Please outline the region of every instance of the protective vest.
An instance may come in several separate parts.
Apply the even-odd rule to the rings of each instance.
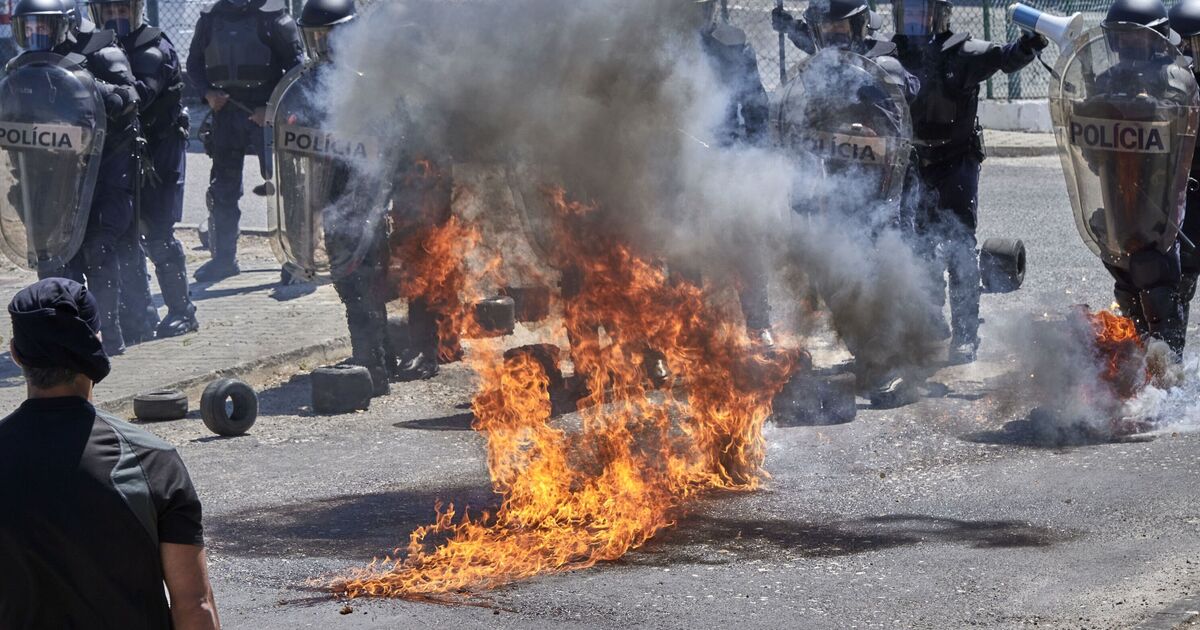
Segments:
[[[278,69],[273,66],[271,48],[262,36],[266,29],[259,27],[264,15],[258,11],[235,12],[213,11],[209,13],[211,28],[209,42],[205,50],[205,64],[209,83],[236,96],[262,95],[260,100],[265,101],[279,77]]]

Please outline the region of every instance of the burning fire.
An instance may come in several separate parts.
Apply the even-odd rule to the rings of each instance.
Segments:
[[[640,255],[613,238],[599,237],[587,217],[595,207],[570,200],[559,188],[545,195],[556,217],[554,264],[560,269],[575,269],[582,279],[580,290],[563,298],[563,323],[571,339],[575,372],[587,386],[578,407],[583,427],[570,431],[552,421],[549,374],[533,354],[516,352],[504,358],[497,340],[481,340],[466,359],[481,379],[473,404],[474,428],[486,435],[490,478],[501,499],[498,510],[473,516],[439,505],[436,522],[413,532],[401,558],[383,560],[334,583],[333,590],[342,596],[416,596],[492,587],[539,574],[577,569],[622,556],[674,522],[683,503],[703,490],[718,488],[746,490],[756,488],[763,476],[764,443],[761,431],[773,398],[789,377],[795,357],[786,351],[767,356],[756,351],[737,318],[713,306],[701,287],[669,276],[655,259]],[[414,264],[408,287],[423,296],[438,295],[454,312],[466,313],[451,297],[477,292],[480,279],[461,272],[463,257],[479,243],[468,227],[448,222],[425,238],[421,256],[404,259]],[[661,353],[682,386],[655,390],[647,381],[642,359],[649,349]],[[458,317],[448,323],[462,333],[470,318]]]
[[[1100,311],[1086,315],[1094,332],[1093,346],[1096,356],[1106,367],[1102,375],[1104,380],[1121,399],[1131,398],[1150,381],[1150,375],[1146,368],[1143,343],[1132,319],[1116,315],[1108,311]]]

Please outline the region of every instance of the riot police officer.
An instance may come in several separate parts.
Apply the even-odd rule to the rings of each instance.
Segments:
[[[1186,198],[1186,210],[1181,232],[1183,236],[1180,240],[1181,283],[1179,293],[1182,311],[1182,330],[1181,345],[1186,342],[1186,332],[1190,311],[1190,304],[1196,292],[1197,282],[1200,277],[1200,144],[1191,165],[1191,175]],[[1192,59],[1192,68],[1200,81],[1200,64],[1196,61],[1200,52],[1200,0],[1184,0],[1172,8],[1169,13],[1170,28],[1182,37],[1181,51]]]
[[[1079,167],[1067,172],[1069,182],[1083,199],[1073,202],[1081,216],[1077,224],[1085,241],[1101,258],[1114,280],[1114,296],[1122,313],[1133,320],[1140,335],[1161,338],[1178,354],[1183,350],[1186,334],[1186,311],[1182,291],[1195,291],[1182,280],[1178,231],[1182,200],[1186,192],[1188,174],[1177,167],[1193,154],[1190,144],[1200,101],[1195,80],[1172,45],[1180,41],[1178,34],[1171,30],[1167,11],[1160,0],[1115,0],[1101,24],[1105,37],[1089,45],[1108,49],[1097,58],[1117,61],[1105,69],[1094,63],[1066,69],[1072,79],[1069,88],[1083,89],[1083,97],[1059,97],[1060,107],[1071,107],[1057,116],[1068,124],[1070,142],[1085,162],[1086,170]],[[1122,143],[1103,143],[1096,139],[1111,123],[1141,131],[1134,146],[1126,146],[1128,134],[1122,129]],[[1170,135],[1167,142],[1158,134]]]
[[[911,103],[919,93],[920,81],[903,67],[895,57],[897,48],[896,43],[874,39],[868,35],[873,14],[864,0],[827,0],[811,3],[805,11],[803,20],[797,20],[779,5],[772,12],[772,26],[776,31],[786,34],[794,46],[809,54],[814,54],[818,49],[830,47],[852,52],[873,60],[891,75],[904,89],[906,100]]]
[[[13,10],[14,35],[26,54],[48,51],[64,56],[68,61],[84,68],[94,76],[105,105],[107,126],[99,172],[93,194],[84,239],[80,250],[63,269],[39,269],[40,277],[60,276],[86,282],[96,298],[100,310],[102,339],[106,353],[113,355],[123,353],[125,346],[119,314],[121,305],[120,264],[117,250],[119,239],[128,230],[133,218],[134,151],[137,134],[137,109],[139,101],[134,78],[127,58],[117,45],[115,35],[105,30],[77,34],[73,32],[71,21],[60,0],[20,0]]]
[[[240,273],[236,253],[241,212],[238,203],[242,195],[242,179],[244,158],[248,148],[258,155],[265,171],[262,128],[265,124],[265,106],[275,86],[288,70],[303,62],[303,47],[295,22],[288,14],[283,0],[218,0],[201,13],[190,45],[187,68],[189,78],[203,94],[213,112],[212,139],[212,165],[209,191],[212,201],[210,246],[213,257],[193,274],[198,281],[211,282]]]
[[[974,362],[978,346],[980,278],[976,248],[978,178],[984,154],[981,131],[977,117],[980,84],[998,71],[1013,74],[1028,64],[1049,42],[1039,34],[1024,33],[1019,40],[1005,45],[974,39],[967,33],[954,33],[950,27],[950,0],[897,0],[893,3],[896,55],[903,67],[920,81],[920,91],[911,106],[917,149],[917,175],[920,200],[915,214],[919,245],[932,266],[937,293],[934,304],[945,304],[943,272],[948,270],[952,336],[950,358],[953,363]]]
[[[182,104],[183,83],[180,62],[174,45],[162,30],[142,22],[143,0],[94,0],[87,4],[94,22],[116,33],[130,61],[140,99],[141,132],[146,143],[144,157],[151,167],[139,183],[139,241],[144,240],[145,252],[153,262],[164,302],[168,309],[166,318],[156,323],[155,336],[162,338],[177,336],[198,330],[194,306],[189,297],[185,254],[182,244],[174,237],[174,226],[182,217],[183,195],[189,122],[186,110]],[[145,278],[144,259],[138,246],[136,255],[143,263],[137,274]],[[138,280],[124,272],[127,283]]]

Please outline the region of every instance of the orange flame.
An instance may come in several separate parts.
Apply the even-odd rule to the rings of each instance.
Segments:
[[[1104,362],[1105,370],[1102,375],[1105,380],[1121,398],[1130,398],[1149,382],[1151,374],[1146,370],[1143,357],[1144,345],[1132,319],[1116,315],[1108,311],[1087,314],[1094,332],[1093,343],[1097,357]]]
[[[573,202],[558,188],[545,195],[556,216],[554,263],[561,269],[575,268],[583,279],[579,290],[563,299],[563,322],[573,340],[572,355],[576,374],[585,381],[587,393],[578,406],[583,428],[573,432],[553,422],[549,379],[544,366],[528,353],[512,353],[502,359],[497,341],[484,341],[472,346],[468,362],[480,375],[480,386],[473,402],[474,428],[487,436],[488,466],[494,490],[502,496],[499,509],[472,517],[439,505],[437,521],[412,533],[404,557],[377,562],[334,583],[333,592],[345,596],[409,597],[492,587],[535,575],[583,568],[622,556],[674,522],[683,503],[704,489],[755,489],[764,475],[762,426],[770,412],[771,401],[790,375],[796,355],[788,351],[766,356],[757,351],[736,319],[715,306],[700,286],[670,278],[660,265],[611,238],[600,237],[586,221],[594,206]],[[642,358],[648,348],[661,353],[683,386],[655,391],[648,385]],[[471,291],[476,278],[467,278],[465,290]]]

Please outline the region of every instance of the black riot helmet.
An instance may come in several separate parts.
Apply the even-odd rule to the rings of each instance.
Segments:
[[[330,33],[335,26],[347,23],[356,18],[356,9],[354,0],[306,0],[297,23],[302,35],[307,54],[311,59],[318,60],[329,55],[329,44],[328,40]]]
[[[70,18],[64,10],[62,0],[19,0],[12,10],[11,19],[13,30],[13,37],[17,45],[26,51],[49,51],[65,41],[71,27]]]
[[[92,20],[98,27],[114,31],[119,37],[123,37],[137,30],[142,24],[142,11],[145,0],[87,0],[87,6]]]
[[[865,0],[814,0],[804,12],[804,18],[809,27],[818,48],[832,47],[846,49],[850,49],[862,44],[865,39],[871,16],[870,10]]]
[[[1122,60],[1130,61],[1147,60],[1163,48],[1162,41],[1155,41],[1154,33],[1167,39],[1171,44],[1177,45],[1181,42],[1179,35],[1171,29],[1167,11],[1161,0],[1115,0],[1109,9],[1101,25],[1105,32],[1108,46],[1119,54]]]
[[[894,31],[900,35],[915,37],[928,37],[940,34],[948,31],[952,6],[950,0],[894,0],[893,5]]]
[[[1178,34],[1182,39],[1181,49],[1188,55],[1195,59],[1200,52],[1200,0],[1183,0],[1169,10],[1169,27]]]

